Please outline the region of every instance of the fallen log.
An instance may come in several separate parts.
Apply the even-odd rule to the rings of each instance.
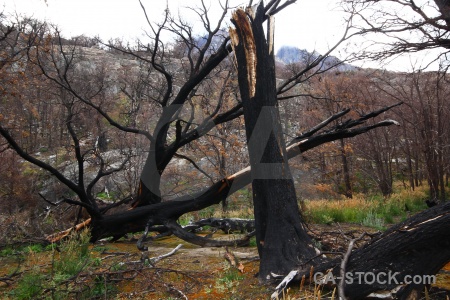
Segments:
[[[251,237],[254,236],[254,232],[250,233],[246,235],[241,239],[231,240],[215,240],[197,235],[193,233],[183,230],[181,226],[174,221],[169,220],[165,224],[173,233],[177,237],[190,243],[204,247],[210,247],[241,246],[247,246]]]
[[[353,251],[349,255],[345,270],[345,279],[344,294],[349,299],[362,299],[366,297],[392,297],[392,299],[419,299],[418,295],[428,287],[436,274],[450,261],[450,201],[424,211],[415,215],[403,222],[393,226],[382,234],[373,238],[367,243]],[[314,266],[314,279],[319,283],[336,285],[340,277],[342,258],[334,258]],[[303,265],[293,270],[298,270],[297,280],[303,276],[309,277],[309,265]]]
[[[226,233],[238,232],[245,233],[251,232],[255,230],[255,219],[228,218],[209,218],[205,219],[202,219],[189,225],[202,227],[204,226],[208,226],[219,229]]]

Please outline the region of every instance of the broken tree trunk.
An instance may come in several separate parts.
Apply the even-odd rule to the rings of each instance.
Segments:
[[[256,239],[260,260],[260,265],[258,278],[262,282],[272,282],[275,274],[285,274],[290,271],[292,265],[297,264],[316,255],[311,239],[306,232],[302,218],[298,208],[294,182],[289,168],[287,152],[282,130],[277,103],[275,68],[273,53],[273,18],[269,17],[268,36],[269,43],[266,42],[263,26],[266,16],[262,0],[255,8],[247,8],[246,12],[242,9],[235,10],[231,19],[236,29],[230,29],[230,36],[237,63],[239,86],[243,107],[248,148],[250,159],[256,235]]]

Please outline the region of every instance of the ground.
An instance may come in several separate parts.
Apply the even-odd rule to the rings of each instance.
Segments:
[[[176,253],[159,261],[153,265],[140,262],[143,255],[137,248],[133,238],[113,243],[102,242],[86,246],[84,256],[77,257],[81,250],[73,245],[62,245],[58,248],[39,250],[30,245],[28,250],[9,254],[3,250],[0,262],[4,267],[0,272],[0,278],[7,278],[16,270],[20,270],[18,274],[0,284],[0,289],[3,299],[143,299],[268,299],[274,289],[270,286],[261,286],[255,276],[258,270],[257,250],[255,246],[232,248],[228,250],[236,257],[241,270],[232,266],[225,258],[226,248],[203,248],[185,243],[174,237],[167,237],[152,242],[144,255],[153,258],[168,253],[179,244],[184,244]],[[340,230],[349,235],[357,235],[364,230],[376,234],[376,230],[355,225],[341,225],[339,229],[335,226],[317,225],[310,228],[316,235],[316,241],[318,246],[328,250],[346,247],[336,232]],[[296,285],[289,290],[288,294],[280,297],[286,299],[331,299],[334,292],[325,288],[304,283]],[[450,287],[450,263],[438,274],[438,284],[431,289],[429,299],[448,299],[450,292],[437,289]],[[57,263],[66,261],[73,264],[79,257],[80,263],[71,274],[69,264]],[[31,286],[38,286],[42,286],[34,295]],[[228,235],[214,234],[219,238],[233,238]]]

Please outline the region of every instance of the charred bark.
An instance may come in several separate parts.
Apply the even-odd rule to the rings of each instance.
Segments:
[[[230,29],[230,35],[237,63],[239,86],[244,112],[245,126],[250,159],[256,235],[256,239],[260,260],[260,265],[258,278],[262,282],[272,282],[275,274],[284,274],[288,272],[293,264],[297,264],[315,255],[315,250],[311,238],[307,235],[301,215],[298,208],[294,182],[287,162],[288,158],[280,120],[277,102],[275,68],[273,53],[273,18],[269,18],[268,25],[268,42],[266,42],[263,26],[266,15],[261,1],[254,12],[251,7],[245,12],[241,8],[234,12],[232,19],[235,29]]]
[[[251,232],[255,230],[255,221],[252,219],[247,219],[231,218],[225,219],[211,218],[206,219],[202,219],[191,224],[200,227],[205,226],[209,226],[218,229],[222,230],[224,233],[239,232],[243,233],[247,232]]]
[[[342,169],[343,167],[344,183],[345,188],[344,191],[344,195],[348,198],[352,198],[352,188],[350,178],[349,164],[348,162],[347,155],[345,147],[345,143],[343,139],[341,139],[340,142],[341,149]]]
[[[419,283],[418,276],[422,279],[427,279],[429,275],[435,275],[444,265],[450,261],[450,203],[445,203],[422,212],[401,223],[395,225],[363,246],[352,252],[346,265],[346,274],[353,275],[354,283],[346,282],[344,289],[347,299],[361,299],[383,291],[388,291],[393,299],[409,299],[408,297],[416,295],[417,300],[419,294],[424,291],[426,285],[423,281]],[[327,274],[330,269],[335,278],[340,275],[341,259],[337,258],[315,266],[313,271]],[[363,274],[361,284],[357,279],[357,274]],[[309,271],[299,273],[300,277],[304,275],[309,276]],[[368,280],[363,280],[366,275]],[[412,280],[411,284],[405,283]],[[376,276],[380,276],[378,281]]]

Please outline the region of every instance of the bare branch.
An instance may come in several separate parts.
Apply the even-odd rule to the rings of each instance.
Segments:
[[[213,182],[213,178],[199,167],[193,160],[186,156],[181,154],[176,153],[174,156],[186,160],[192,164],[196,169],[207,177]]]

